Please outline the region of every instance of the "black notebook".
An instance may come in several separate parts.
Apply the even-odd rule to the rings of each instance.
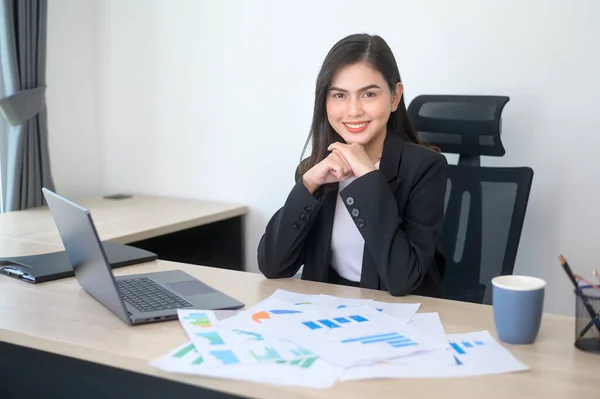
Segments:
[[[39,283],[74,276],[73,270],[68,257],[66,251],[61,251],[52,253],[4,258],[0,258],[0,273],[31,283]],[[148,251],[130,246],[111,242],[102,242],[110,267],[114,268],[152,261],[157,259],[157,255]]]

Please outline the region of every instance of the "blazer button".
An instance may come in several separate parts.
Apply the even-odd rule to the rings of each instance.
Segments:
[[[300,224],[296,222],[294,222],[292,226],[294,229],[298,230],[300,228]]]
[[[310,205],[309,207],[308,205],[304,207],[304,212],[306,213],[310,213],[312,209]]]
[[[305,214],[301,214],[299,217],[299,218],[301,222],[305,222],[307,218]]]
[[[352,206],[354,203],[354,198],[352,197],[348,197],[346,200],[346,204],[350,206]]]
[[[357,223],[358,228],[363,228],[365,224],[365,221],[362,219],[358,219],[356,223]]]
[[[353,210],[352,208],[351,215],[354,217],[358,217],[360,213],[360,211],[356,208],[354,208]]]

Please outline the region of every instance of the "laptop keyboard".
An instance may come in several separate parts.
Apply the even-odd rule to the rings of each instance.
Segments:
[[[168,291],[148,277],[142,277],[138,278],[117,280],[117,286],[121,293],[124,300],[141,312],[150,312],[169,309],[174,309],[192,306],[192,304],[180,297]]]

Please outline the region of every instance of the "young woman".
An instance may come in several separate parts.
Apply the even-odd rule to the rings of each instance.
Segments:
[[[382,37],[357,34],[341,39],[328,53],[317,78],[313,119],[309,137],[312,142],[312,154],[301,162],[296,172],[296,182],[283,207],[276,212],[269,222],[258,248],[258,267],[267,278],[292,277],[304,265],[302,279],[357,286],[388,291],[393,295],[414,294],[440,296],[445,263],[438,245],[438,236],[443,224],[447,166],[445,157],[421,143],[409,119],[403,97],[403,86],[393,53]]]

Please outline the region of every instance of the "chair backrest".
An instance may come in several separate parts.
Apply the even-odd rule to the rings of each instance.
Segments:
[[[443,95],[421,95],[412,100],[408,108],[408,114],[419,135],[430,143],[440,148],[443,153],[451,153],[460,154],[459,165],[466,165],[479,166],[479,159],[481,155],[494,156],[502,156],[506,153],[500,139],[501,131],[501,113],[509,98],[505,96]]]
[[[445,219],[441,234],[442,245],[446,256],[446,269],[444,279],[444,296],[449,299],[491,304],[491,278],[500,275],[512,274],[528,202],[534,171],[528,167],[479,167],[450,165],[449,170],[445,203]]]

